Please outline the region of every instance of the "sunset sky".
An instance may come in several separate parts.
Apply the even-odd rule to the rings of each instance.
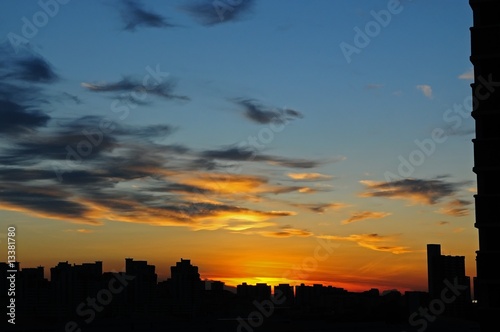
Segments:
[[[467,275],[475,277],[475,251],[478,247],[477,229],[473,228],[475,181],[472,144],[474,122],[470,115],[472,66],[469,60],[472,13],[467,0],[392,0],[269,0],[69,1],[0,1],[0,241],[5,243],[7,226],[17,226],[17,257],[23,267],[44,266],[48,278],[51,267],[62,261],[78,264],[101,260],[105,271],[123,271],[126,256],[154,264],[160,280],[168,279],[171,265],[183,258],[198,266],[202,278],[222,280],[230,286],[245,282],[328,284],[354,291],[372,289],[427,290],[426,244],[440,243],[443,254],[465,256]]]

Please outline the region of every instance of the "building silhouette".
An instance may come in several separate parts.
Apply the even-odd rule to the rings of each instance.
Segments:
[[[53,299],[56,310],[63,316],[70,312],[90,294],[96,294],[101,288],[102,264],[101,260],[94,263],[84,263],[80,265],[74,264],[72,265],[67,262],[59,262],[57,266],[50,268],[52,301]]]
[[[200,277],[197,266],[192,265],[190,259],[182,259],[173,266],[170,267],[171,272],[171,276],[167,281],[170,293],[174,303],[173,310],[180,314],[186,314],[192,317],[198,314],[201,306],[204,288],[204,284]]]
[[[474,156],[474,164],[473,171],[476,175],[477,181],[477,193],[475,197],[475,226],[478,230],[479,248],[476,253],[476,270],[477,279],[475,280],[479,319],[482,331],[490,331],[498,329],[496,322],[500,314],[500,276],[495,268],[500,260],[500,222],[497,216],[497,206],[500,196],[498,189],[500,185],[500,164],[494,156],[498,154],[500,146],[500,132],[498,128],[500,121],[500,84],[495,82],[500,82],[500,46],[498,42],[500,34],[500,2],[493,0],[468,0],[473,13],[473,25],[470,29],[471,41],[471,53],[470,60],[474,68],[474,81],[471,85],[472,90],[473,104],[472,116],[475,121],[475,136],[473,140]]]
[[[441,255],[441,246],[438,244],[427,244],[427,251],[428,281],[428,291],[430,300],[438,299],[442,299],[444,294],[452,300],[448,300],[444,309],[444,315],[456,317],[464,317],[470,315],[472,308],[472,303],[470,285],[470,277],[465,275],[465,256]]]
[[[133,311],[145,311],[152,310],[154,305],[154,301],[157,282],[157,276],[154,265],[150,265],[145,261],[134,261],[133,258],[125,258],[125,274],[133,278],[127,288],[127,300],[134,306]]]

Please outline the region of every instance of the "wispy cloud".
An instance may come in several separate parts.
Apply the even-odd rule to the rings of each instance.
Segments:
[[[385,212],[365,211],[362,211],[360,212],[356,212],[352,214],[349,218],[342,221],[341,223],[344,224],[348,224],[368,219],[380,219],[385,217],[391,215],[391,213]]]
[[[165,28],[174,27],[175,25],[168,22],[166,18],[158,14],[148,10],[144,9],[143,5],[137,0],[123,0],[123,5],[121,11],[121,17],[123,24],[123,29],[129,31],[136,31],[138,27],[142,27]]]
[[[468,80],[473,80],[474,78],[474,71],[472,67],[471,69],[470,69],[463,73],[458,76],[459,79]]]
[[[435,179],[405,179],[388,182],[380,182],[365,180],[359,182],[366,186],[366,190],[359,195],[362,197],[382,197],[394,199],[400,199],[407,200],[413,203],[431,205],[435,204],[444,199],[449,198],[454,196],[462,186],[470,184],[470,182],[457,182],[459,183],[448,182],[443,178],[439,178]]]
[[[229,147],[213,150],[208,150],[201,153],[200,157],[211,160],[216,159],[223,160],[238,161],[261,162],[266,162],[270,164],[293,168],[313,168],[325,163],[324,161],[290,158],[272,155],[262,154],[255,150],[250,148],[245,148],[234,146],[229,146]],[[339,160],[333,160],[331,162],[343,160],[343,158],[339,158]]]
[[[291,226],[288,225],[281,227],[281,229],[277,231],[263,231],[258,234],[268,237],[285,238],[294,236],[303,237],[308,237],[313,236],[313,233],[307,230],[294,228]]]
[[[362,247],[373,250],[378,251],[389,252],[395,254],[400,254],[412,252],[409,248],[405,246],[401,246],[386,244],[393,242],[397,240],[398,236],[383,236],[376,233],[372,233],[370,234],[354,234],[347,236],[325,235],[318,236],[318,238],[321,238],[329,240],[344,241],[353,242],[357,244]]]
[[[319,173],[288,173],[287,176],[292,179],[298,181],[314,181],[329,180],[333,178],[333,176]]]
[[[239,98],[232,101],[243,108],[245,117],[253,122],[260,124],[267,124],[271,123],[282,124],[298,118],[302,118],[304,116],[300,112],[292,109],[286,108],[282,108],[282,109],[266,106],[255,100],[249,99],[243,99]]]
[[[470,214],[469,208],[466,207],[472,204],[472,202],[471,201],[461,200],[459,199],[455,199],[451,201],[446,203],[442,208],[440,208],[438,212],[447,215],[457,217],[466,216]]]
[[[172,80],[167,80],[154,85],[144,85],[141,81],[128,77],[123,77],[120,81],[108,83],[89,83],[85,82],[81,83],[82,87],[90,91],[97,92],[134,92],[155,95],[164,98],[168,100],[173,99],[186,100],[190,100],[190,97],[175,94],[174,91],[177,84]]]
[[[244,16],[250,12],[256,0],[227,1],[229,2],[222,1],[202,0],[198,0],[197,2],[181,6],[180,9],[185,11],[189,14],[201,24],[207,26],[212,26],[228,22],[231,22],[241,20]]]
[[[295,203],[291,205],[294,206],[306,209],[316,213],[323,213],[330,209],[335,210],[341,209],[347,207],[348,205],[344,203]]]
[[[416,88],[422,92],[424,96],[430,99],[434,98],[433,97],[433,93],[432,88],[430,85],[421,84],[423,85],[417,85]]]

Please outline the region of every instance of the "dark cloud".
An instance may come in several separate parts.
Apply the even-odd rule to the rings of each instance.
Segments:
[[[0,183],[0,207],[8,209],[13,208],[16,210],[22,210],[29,211],[35,214],[48,215],[58,219],[68,219],[73,220],[76,216],[81,222],[96,223],[100,223],[83,217],[87,213],[89,212],[89,208],[84,205],[71,200],[67,193],[61,191],[54,188],[48,189],[32,186],[26,186],[17,184]]]
[[[49,115],[42,111],[37,109],[32,109],[28,106],[18,104],[12,101],[0,99],[0,137],[2,134],[13,135],[23,134],[46,125],[50,119]]]
[[[201,157],[208,159],[216,159],[236,161],[246,161],[265,162],[276,165],[293,168],[312,168],[320,165],[322,162],[313,160],[288,158],[269,155],[259,154],[253,150],[248,148],[232,147],[228,147],[228,148],[216,150],[208,150],[201,153]]]
[[[51,65],[47,61],[42,58],[33,56],[28,58],[22,59],[15,61],[15,75],[13,75],[13,78],[30,82],[43,83],[49,83],[57,81],[58,75],[54,71]]]
[[[271,123],[280,124],[286,123],[292,120],[304,117],[301,113],[295,110],[286,108],[282,109],[272,108],[265,106],[254,100],[248,99],[235,99],[233,101],[244,109],[244,116],[248,119],[254,122],[261,124],[267,124]]]
[[[194,3],[182,6],[181,9],[187,12],[201,24],[207,26],[212,26],[223,23],[240,20],[247,14],[250,12],[255,2],[254,0],[224,1],[200,0]]]
[[[4,81],[17,81],[33,83],[52,83],[57,81],[59,77],[54,70],[52,65],[46,60],[38,54],[26,51],[22,51],[19,55],[8,51],[6,47],[0,44],[0,59],[2,63],[0,66],[0,77]]]
[[[129,77],[124,77],[123,79],[117,82],[100,84],[94,83],[82,83],[83,87],[90,91],[97,92],[117,92],[132,93],[134,92],[142,96],[146,96],[149,94],[158,96],[170,100],[170,99],[189,100],[191,99],[186,96],[174,94],[176,83],[172,80],[166,81],[153,85],[144,85],[141,81],[133,79]],[[143,100],[139,100],[132,95],[128,96],[120,96],[120,98],[129,98],[132,102],[139,101],[139,103],[145,102]]]
[[[167,21],[167,19],[159,14],[147,10],[143,8],[142,4],[139,3],[139,1],[131,0],[123,0],[123,7],[121,11],[121,17],[124,25],[123,29],[129,31],[136,31],[138,27],[168,28],[176,26]]]
[[[388,182],[360,181],[367,187],[367,190],[361,194],[361,196],[368,197],[382,197],[398,199],[403,199],[418,203],[431,205],[435,204],[444,199],[452,197],[456,194],[463,185],[471,184],[468,182],[463,182],[455,183],[446,181],[443,177],[440,177],[435,179],[405,179]]]
[[[46,61],[42,58],[36,55],[16,55],[8,52],[2,47],[0,47],[0,84],[0,136],[17,136],[30,133],[39,128],[47,125],[51,118],[42,107],[47,103],[46,98],[38,85],[28,83],[52,82],[57,79],[57,76],[52,70]]]

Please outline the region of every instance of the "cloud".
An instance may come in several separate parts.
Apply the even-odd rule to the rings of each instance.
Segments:
[[[201,24],[205,26],[212,26],[223,23],[241,20],[244,16],[250,12],[255,2],[254,0],[241,0],[237,2],[232,2],[205,0],[200,0],[195,3],[179,7],[189,14]]]
[[[380,219],[385,217],[391,215],[391,213],[383,212],[365,211],[361,211],[363,212],[357,212],[352,214],[349,218],[342,221],[341,223],[343,224],[347,224],[364,220],[369,219]]]
[[[456,217],[460,217],[469,215],[470,210],[466,207],[472,204],[472,202],[470,201],[463,200],[457,199],[455,199],[451,201],[446,203],[444,207],[440,208],[438,212],[442,214],[443,214]]]
[[[433,93],[432,88],[430,85],[417,85],[416,88],[421,91],[424,95],[426,97],[430,99],[434,98],[433,97]]]
[[[366,186],[366,190],[359,195],[362,197],[383,197],[393,199],[400,199],[407,200],[416,204],[433,205],[444,199],[454,196],[462,186],[470,183],[469,181],[456,183],[448,182],[443,179],[438,178],[429,180],[423,179],[405,179],[388,182],[380,182],[365,180],[359,182]]]
[[[292,120],[304,117],[301,113],[295,110],[286,108],[282,109],[272,108],[265,106],[254,100],[250,99],[234,99],[233,101],[244,109],[244,116],[253,122],[260,124],[270,124],[268,123],[282,124],[287,123]]]
[[[470,69],[463,73],[458,76],[459,79],[468,80],[473,80],[474,78],[474,71],[472,67],[471,69]]]
[[[67,232],[74,232],[84,234],[88,234],[96,232],[94,230],[86,229],[68,229],[64,231]]]
[[[238,161],[261,162],[266,162],[270,164],[275,165],[293,168],[313,168],[319,166],[323,162],[314,160],[289,158],[277,156],[261,154],[252,149],[233,146],[230,146],[225,148],[216,150],[208,150],[201,153],[200,157],[210,160],[214,159],[225,160]]]
[[[299,181],[314,181],[329,180],[333,178],[331,175],[327,175],[318,173],[288,173],[287,176],[294,180]]]
[[[262,231],[258,233],[263,236],[267,237],[286,238],[294,236],[305,237],[309,237],[313,235],[313,233],[307,230],[303,229],[297,229],[287,225],[288,226],[284,226],[278,231],[271,232],[269,231]]]
[[[57,81],[59,77],[54,71],[51,65],[44,59],[38,56],[29,56],[12,62],[14,67],[12,69],[14,74],[6,77],[34,83],[51,83]]]
[[[138,27],[168,28],[176,26],[167,21],[164,17],[151,11],[145,10],[142,5],[138,1],[132,0],[124,0],[121,12],[121,18],[124,25],[122,29],[129,31],[136,31]]]
[[[51,117],[41,110],[32,108],[31,106],[23,105],[7,100],[0,100],[0,136],[5,135],[13,135],[13,136],[27,133],[39,128],[46,126]]]
[[[258,163],[260,168],[278,168],[278,174],[286,173],[288,167],[311,168],[321,165],[323,161],[263,154],[254,150],[222,147],[211,150],[200,150],[168,141],[176,133],[177,127],[162,122],[148,125],[129,125],[112,121],[102,116],[87,112],[85,116],[62,117],[47,111],[53,109],[56,103],[69,100],[84,108],[79,95],[64,93],[48,94],[49,85],[57,81],[58,77],[45,60],[40,56],[9,53],[0,47],[0,137],[5,138],[0,145],[0,209],[20,212],[41,218],[62,220],[66,222],[99,225],[112,221],[164,226],[186,227],[194,231],[219,229],[234,232],[258,230],[265,236],[309,236],[308,231],[287,227],[274,232],[276,224],[273,220],[297,215],[295,211],[268,209],[267,204],[269,196],[313,192],[313,188],[297,185],[285,185],[265,176],[232,172],[233,163]],[[139,80],[127,77],[121,80],[105,84],[87,83],[82,84],[89,91],[107,93],[147,92],[167,99],[186,98],[175,93],[172,80],[155,86],[142,86]],[[285,114],[297,116],[289,109]]]
[[[142,82],[129,77],[125,77],[119,81],[112,83],[89,83],[85,82],[81,83],[82,87],[90,91],[97,92],[113,92],[134,93],[142,95],[145,94],[145,95],[149,94],[158,96],[168,100],[174,99],[185,100],[190,100],[190,97],[175,94],[174,92],[176,85],[173,80],[166,81],[153,85],[146,85]],[[132,94],[128,98],[134,98]],[[132,101],[136,102],[136,99]]]
[[[412,251],[407,247],[405,246],[399,246],[384,244],[392,242],[398,237],[396,236],[383,236],[376,233],[369,234],[354,234],[347,236],[323,235],[317,237],[320,238],[329,240],[344,241],[353,242],[357,244],[362,247],[373,250],[378,251],[388,252],[396,254],[408,253]]]
[[[308,203],[310,204],[304,203],[295,203],[291,205],[294,206],[310,210],[311,211],[317,213],[323,213],[327,211],[325,210],[332,209],[336,210],[347,207],[349,205],[342,203]]]

